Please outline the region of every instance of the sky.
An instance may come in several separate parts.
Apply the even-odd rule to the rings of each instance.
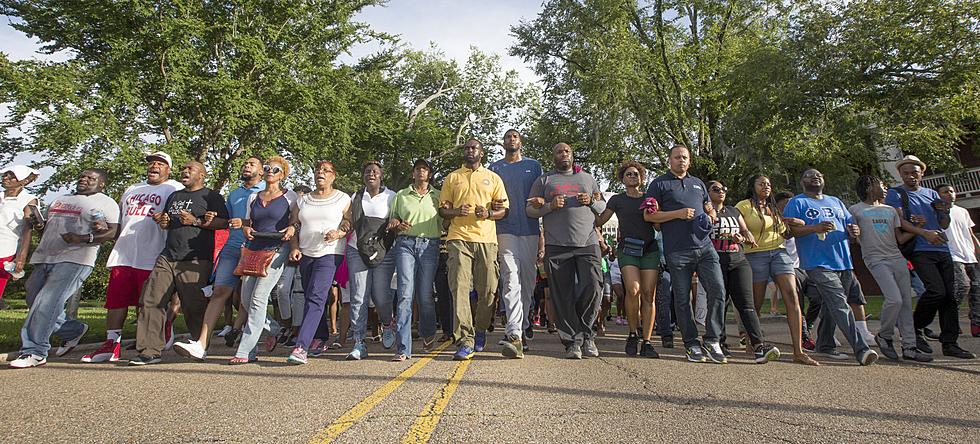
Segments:
[[[521,22],[533,20],[541,8],[541,0],[389,0],[385,6],[367,7],[355,18],[359,21],[369,23],[375,30],[397,35],[405,45],[417,49],[428,49],[433,43],[448,57],[456,60],[461,64],[465,63],[472,45],[486,53],[500,54],[502,68],[516,70],[524,81],[533,82],[538,79],[520,58],[508,56],[506,51],[516,41],[509,28]],[[68,57],[64,54],[49,55],[37,53],[41,43],[10,27],[11,17],[0,17],[0,50],[12,61],[29,59],[50,60],[63,60]],[[373,45],[361,45],[352,49],[349,62],[370,53],[377,47]],[[30,154],[21,154],[14,158],[13,164],[30,162]],[[52,173],[51,169],[42,169],[38,183],[47,179]],[[5,114],[5,107],[0,103],[0,115]]]

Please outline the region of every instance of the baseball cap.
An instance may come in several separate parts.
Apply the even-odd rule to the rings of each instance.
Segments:
[[[24,165],[13,165],[3,169],[3,170],[0,174],[3,174],[9,171],[13,173],[15,177],[18,181],[24,180],[32,174],[39,175],[38,171],[34,169]]]
[[[158,151],[153,153],[146,156],[145,159],[148,162],[152,160],[158,160],[162,161],[168,165],[168,167],[172,167],[172,159],[170,155],[162,151]]]
[[[414,161],[413,165],[413,169],[419,165],[420,163],[424,165],[431,171],[433,170],[431,163],[427,160],[423,158],[419,158]]]

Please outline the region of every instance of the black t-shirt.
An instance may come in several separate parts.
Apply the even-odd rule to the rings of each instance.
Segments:
[[[629,237],[642,240],[646,243],[644,249],[647,253],[658,249],[655,239],[655,233],[654,224],[647,222],[643,219],[643,211],[640,207],[645,199],[645,196],[633,198],[624,193],[620,193],[611,197],[607,203],[606,208],[612,210],[617,217],[619,225],[619,236],[618,241],[620,248],[623,244],[623,238]]]
[[[740,232],[738,220],[740,213],[737,209],[731,206],[724,206],[721,210],[717,212],[718,222],[713,225],[712,231],[710,236],[714,247],[719,254],[720,261],[723,263],[734,263],[745,259],[740,245],[730,240],[730,236]]]
[[[170,218],[166,246],[161,254],[170,261],[183,261],[199,259],[204,260],[213,260],[214,244],[214,231],[190,225],[182,225],[180,218],[180,211],[187,211],[202,220],[206,211],[215,211],[218,218],[227,219],[228,214],[223,197],[219,194],[206,187],[195,191],[188,191],[182,190],[172,193],[167,200],[164,211],[168,213]]]

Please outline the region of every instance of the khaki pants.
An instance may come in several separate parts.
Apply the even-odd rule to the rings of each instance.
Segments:
[[[209,260],[171,261],[160,255],[144,285],[140,298],[140,310],[137,323],[137,351],[144,356],[159,356],[166,343],[164,330],[169,307],[173,296],[176,291],[181,303],[181,311],[184,315],[185,322],[194,340],[198,339],[203,322],[203,317],[208,301],[201,290],[207,283],[214,264]]]
[[[458,345],[473,347],[475,331],[485,331],[490,325],[493,306],[493,294],[497,289],[498,277],[497,244],[470,242],[458,240],[449,240],[447,244],[448,258],[448,274],[450,289],[454,297],[455,318],[454,339]],[[475,319],[471,309],[469,297],[471,288],[476,290],[477,296]]]

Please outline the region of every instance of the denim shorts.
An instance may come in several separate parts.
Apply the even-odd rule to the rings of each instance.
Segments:
[[[755,283],[768,281],[773,277],[780,275],[795,275],[794,265],[792,260],[784,248],[776,248],[778,249],[768,251],[748,253],[745,256],[751,266],[753,274],[753,282]]]
[[[234,274],[234,271],[238,264],[241,253],[240,247],[225,246],[219,254],[215,272],[214,285],[219,286],[234,287],[239,284],[241,277]]]

